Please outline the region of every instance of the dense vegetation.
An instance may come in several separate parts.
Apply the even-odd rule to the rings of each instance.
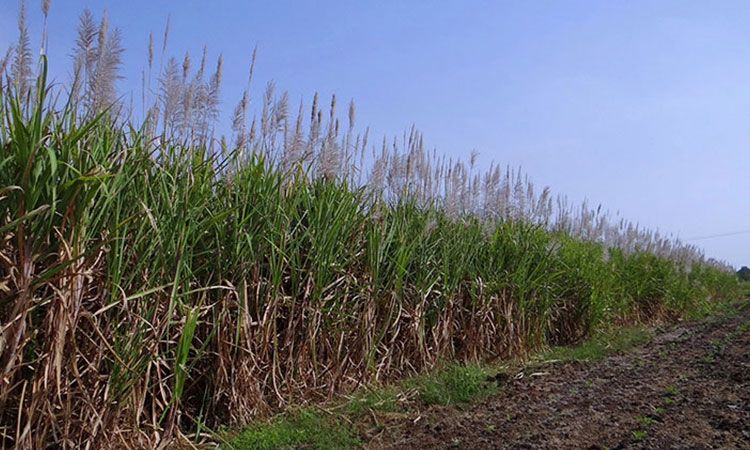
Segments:
[[[144,88],[145,118],[139,122],[123,119],[133,113],[117,101],[115,86],[121,51],[117,30],[110,32],[105,18],[97,27],[88,11],[82,17],[75,53],[74,78],[67,90],[48,86],[43,56],[34,75],[22,9],[18,43],[0,64],[0,302],[0,440],[5,447],[64,448],[131,446],[146,448],[225,423],[243,424],[301,398],[322,398],[377,379],[393,378],[434,366],[440,360],[472,361],[525,353],[540,346],[578,341],[600,325],[665,319],[708,312],[716,302],[737,294],[736,275],[694,249],[583,206],[575,212],[562,197],[555,206],[547,188],[536,196],[532,183],[515,170],[493,167],[486,173],[424,152],[421,135],[414,130],[404,136],[401,151],[396,139],[368,158],[367,134],[354,135],[354,105],[350,105],[348,130],[340,129],[333,99],[326,119],[315,96],[310,114],[288,115],[288,95],[275,96],[269,84],[259,121],[246,126],[247,90],[234,113],[232,143],[214,137],[222,65],[205,81],[205,58],[191,77],[189,56],[181,66],[169,58],[157,75],[158,88]],[[150,47],[146,78],[150,87],[154,48]]]

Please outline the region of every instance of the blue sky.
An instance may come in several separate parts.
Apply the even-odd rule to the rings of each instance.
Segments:
[[[342,101],[356,100],[358,126],[370,125],[375,135],[399,135],[414,122],[424,133],[427,145],[449,155],[467,155],[475,148],[483,165],[492,161],[523,167],[539,186],[547,185],[577,201],[586,198],[641,224],[689,238],[750,229],[750,33],[750,2],[730,1],[515,1],[511,2],[441,1],[314,2],[270,1],[245,2],[213,1],[52,1],[50,11],[50,71],[59,81],[67,80],[77,17],[86,5],[98,16],[106,9],[111,24],[122,29],[126,48],[123,90],[134,89],[140,96],[140,72],[145,63],[148,35],[152,29],[159,48],[167,15],[171,12],[171,28],[167,54],[181,58],[188,49],[196,62],[205,43],[213,61],[220,51],[224,57],[223,116],[225,122],[244,88],[253,47],[259,46],[253,93],[256,99],[269,79],[288,92],[294,104],[303,96],[309,103],[315,90],[328,98],[334,91]],[[695,241],[710,255],[737,265],[750,264],[750,233]],[[3,0],[0,16],[0,49],[15,39],[16,0]],[[35,45],[41,32],[39,1],[28,3],[30,28]]]

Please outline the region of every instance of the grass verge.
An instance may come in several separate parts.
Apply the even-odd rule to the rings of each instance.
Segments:
[[[221,448],[225,450],[267,450],[301,448],[317,450],[330,449],[345,449],[353,447],[360,443],[359,439],[353,432],[351,426],[339,418],[328,415],[314,408],[307,408],[278,416],[268,423],[259,423],[252,426],[237,435]]]
[[[654,332],[647,327],[639,325],[629,327],[599,331],[595,333],[590,339],[573,346],[555,346],[544,352],[540,355],[542,359],[549,360],[591,360],[605,357],[614,352],[629,349],[636,345],[649,341],[653,336]]]
[[[361,442],[359,434],[366,434],[371,425],[365,423],[368,417],[391,413],[405,413],[432,405],[459,406],[483,399],[497,390],[497,385],[486,381],[490,373],[489,369],[475,364],[447,363],[429,373],[409,378],[398,384],[375,387],[363,388],[352,396],[342,399],[325,411],[314,408],[291,410],[267,422],[258,422],[232,437],[221,448],[227,450],[270,450],[295,448],[318,449],[343,449],[358,446]]]
[[[487,369],[478,365],[468,365],[450,364],[431,374],[415,377],[405,382],[406,386],[413,386],[418,393],[420,401],[425,405],[444,405],[448,406],[464,404],[482,399],[492,394],[496,389],[496,385],[486,383],[489,373]]]

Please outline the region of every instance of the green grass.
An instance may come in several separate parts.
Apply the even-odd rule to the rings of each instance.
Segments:
[[[356,393],[352,398],[344,403],[340,408],[342,413],[355,418],[366,414],[370,411],[393,412],[398,411],[402,406],[402,401],[406,396],[404,392],[398,387],[392,386],[374,387],[369,387],[363,388],[361,392]]]
[[[635,418],[637,421],[646,425],[650,425],[656,422],[656,420],[651,417],[645,416],[636,416]]]
[[[632,436],[634,441],[637,441],[647,437],[647,432],[645,431],[632,431]]]
[[[275,450],[301,448],[316,450],[330,450],[345,449],[357,446],[360,442],[347,423],[328,416],[321,412],[311,408],[307,408],[296,412],[274,418],[268,424],[260,423],[251,426],[236,436],[228,443],[220,447],[225,450]]]
[[[353,418],[363,415],[369,411],[384,412],[409,411],[415,401],[424,406],[436,405],[449,406],[458,406],[483,399],[497,391],[497,385],[487,380],[493,372],[486,366],[475,364],[445,363],[426,373],[409,377],[395,384],[376,387],[364,387],[332,409]]]
[[[742,295],[746,296],[750,296],[750,281],[744,281],[740,283],[740,288]]]
[[[590,339],[573,346],[559,346],[553,347],[541,354],[541,357],[546,360],[591,360],[605,357],[614,352],[629,349],[636,345],[644,343],[649,341],[653,335],[653,331],[643,326],[633,326],[624,328],[596,332]]]
[[[490,395],[497,390],[496,384],[486,382],[487,378],[490,374],[486,369],[478,365],[472,364],[463,365],[454,363],[450,363],[440,370],[430,374],[415,377],[405,383],[406,387],[411,387],[417,390],[420,401],[426,405],[460,405],[482,399]]]
[[[364,388],[349,398],[339,400],[329,409],[333,414],[323,413],[311,407],[279,415],[270,421],[255,423],[231,438],[222,448],[228,450],[277,450],[294,448],[319,449],[344,449],[359,445],[356,429],[356,423],[369,418],[369,414],[401,412],[409,412],[412,405],[406,399],[412,394],[411,403],[417,401],[424,406],[436,405],[459,406],[483,399],[497,390],[496,384],[485,381],[490,373],[487,369],[475,364],[466,365],[450,363],[428,373],[409,378],[396,385]]]

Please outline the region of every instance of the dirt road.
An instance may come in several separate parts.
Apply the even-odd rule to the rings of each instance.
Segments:
[[[669,327],[646,344],[601,360],[590,362],[553,362],[525,369],[518,378],[511,377],[495,395],[458,413],[444,409],[429,411],[414,424],[413,420],[403,420],[401,437],[389,442],[373,442],[369,447],[380,449],[528,449],[532,448],[621,449],[750,449],[750,305],[744,304],[735,315],[710,318],[703,321]]]

